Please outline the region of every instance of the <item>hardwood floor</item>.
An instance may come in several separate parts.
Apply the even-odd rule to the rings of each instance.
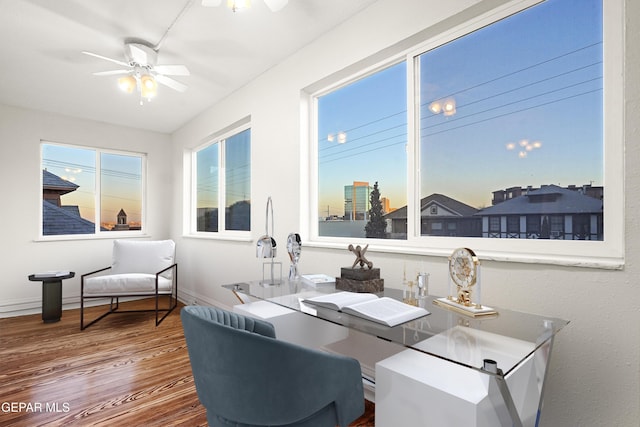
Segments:
[[[197,398],[179,314],[180,306],[156,328],[153,313],[133,313],[108,316],[81,332],[79,326],[79,310],[65,310],[59,323],[43,324],[40,314],[0,319],[0,426],[58,426],[67,425],[88,426],[207,426],[206,411]],[[351,426],[372,426],[374,419],[374,405],[367,402],[366,413]],[[151,300],[126,303],[123,308],[146,308],[152,305]],[[94,307],[86,310],[85,315],[91,318],[105,307]]]

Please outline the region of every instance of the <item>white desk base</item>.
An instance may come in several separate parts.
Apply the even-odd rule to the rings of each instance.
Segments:
[[[495,384],[489,381],[489,375],[431,356],[412,350],[405,350],[376,364],[376,427],[444,426],[464,426],[493,427],[505,425],[512,426],[510,420],[504,418],[504,404]],[[526,361],[507,376],[506,380],[524,426],[535,426],[538,399],[528,397],[539,392],[539,384],[535,373],[534,359],[531,355]],[[496,409],[502,407],[502,416]]]
[[[404,347],[300,313],[266,301],[258,301],[234,306],[233,312],[266,320],[274,324],[277,338],[297,344],[353,357],[360,361],[363,372],[366,398],[376,403],[376,427],[447,426],[473,426],[482,427],[511,426],[510,419],[505,417],[504,401],[489,375],[415,350],[403,350]],[[523,426],[535,426],[539,400],[546,364],[546,354],[538,352],[530,356],[505,378]],[[477,339],[499,339],[500,343],[511,347],[521,345],[517,340],[476,332]],[[423,342],[426,350],[432,345],[442,345],[437,335]],[[498,361],[498,367],[503,356],[499,352],[488,354]],[[479,354],[472,357],[483,357]]]

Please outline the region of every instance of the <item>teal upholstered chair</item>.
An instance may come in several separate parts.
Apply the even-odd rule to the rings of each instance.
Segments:
[[[364,399],[360,366],[357,360],[299,346],[276,339],[273,324],[212,307],[196,306],[186,306],[180,311],[198,397],[207,411],[209,426],[346,426],[364,412]]]

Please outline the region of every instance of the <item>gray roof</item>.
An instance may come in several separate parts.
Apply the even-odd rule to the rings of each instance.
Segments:
[[[65,180],[54,174],[50,172],[43,168],[43,189],[52,190],[61,190],[67,192],[75,191],[79,186],[69,181]]]
[[[421,199],[420,204],[420,211],[422,211],[429,205],[433,203],[439,204],[451,211],[458,213],[460,217],[466,217],[474,215],[479,210],[469,205],[441,194],[435,193]],[[396,219],[407,218],[407,205],[392,212],[385,215],[385,218]]]
[[[82,234],[91,234],[95,233],[95,224],[71,212],[78,211],[76,206],[74,210],[72,206],[59,207],[49,201],[43,200],[42,204],[43,208],[43,235],[59,235]]]
[[[583,194],[577,191],[570,190],[554,185],[547,185],[522,195],[481,210],[474,215],[480,216],[495,215],[532,214],[566,214],[599,213],[603,213],[603,201]]]

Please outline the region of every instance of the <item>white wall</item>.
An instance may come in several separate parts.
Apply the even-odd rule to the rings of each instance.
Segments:
[[[301,230],[299,202],[304,201],[304,189],[296,179],[304,172],[299,166],[304,140],[301,136],[300,90],[329,75],[425,29],[464,4],[469,5],[477,1],[438,2],[410,0],[400,3],[391,0],[380,0],[360,15],[343,24],[202,114],[173,135],[174,205],[170,234],[178,243],[182,288],[188,297],[225,306],[235,303],[232,294],[220,288],[222,284],[258,278],[261,274],[261,262],[255,258],[255,240],[264,232],[264,208],[268,195],[273,197],[275,216],[275,237],[281,246],[279,259],[287,270],[286,254],[283,246],[288,232]],[[640,273],[640,226],[637,214],[640,210],[640,173],[635,163],[640,157],[638,118],[640,114],[640,59],[635,41],[640,39],[640,4],[626,0],[626,127],[625,132],[627,167],[625,179],[626,199],[626,264],[623,271],[486,261],[483,266],[483,300],[491,305],[568,319],[572,323],[559,334],[556,340],[541,425],[551,426],[623,426],[638,425],[640,401],[640,304],[637,299],[637,279]],[[184,150],[198,145],[207,136],[248,115],[252,116],[252,242],[206,240],[183,237],[183,210],[180,202],[185,184],[182,179]],[[369,251],[370,258],[381,270],[387,286],[397,287],[405,263],[409,272],[422,268],[431,273],[431,293],[446,294],[446,259],[376,253]],[[306,247],[303,234],[302,272],[338,274],[341,266],[350,265],[352,257],[347,251]],[[503,0],[483,0],[478,7],[502,4]]]
[[[63,281],[63,300],[66,309],[79,301],[81,274],[110,264],[112,239],[73,240],[69,241],[37,241],[41,206],[41,186],[40,141],[44,140],[62,143],[147,153],[148,164],[147,209],[148,234],[154,238],[167,238],[169,234],[169,215],[172,202],[170,189],[171,185],[170,139],[169,135],[131,129],[57,115],[0,105],[0,181],[3,187],[3,200],[0,217],[3,242],[0,246],[0,257],[2,268],[2,278],[0,282],[0,317],[41,311],[41,286],[39,282],[29,282],[27,276],[32,273],[50,270],[70,270],[76,272],[76,277]]]
[[[220,288],[221,284],[257,278],[261,273],[261,264],[255,257],[255,239],[264,232],[264,208],[267,196],[274,197],[275,236],[281,246],[279,259],[287,270],[284,243],[288,232],[300,230],[300,205],[305,192],[296,179],[303,172],[298,169],[303,141],[300,135],[300,89],[414,34],[451,13],[449,9],[476,2],[472,0],[441,2],[406,0],[400,8],[394,0],[380,0],[362,14],[340,26],[201,115],[171,137],[165,135],[0,105],[0,181],[4,185],[0,222],[3,230],[0,256],[3,273],[0,288],[0,316],[40,310],[40,283],[27,281],[27,275],[40,270],[71,269],[79,274],[107,264],[111,247],[111,239],[37,242],[40,183],[39,143],[42,138],[58,142],[146,152],[148,156],[148,223],[151,238],[174,238],[178,244],[182,296],[225,306],[235,303],[230,293]],[[557,336],[541,425],[554,426],[637,426],[640,415],[640,304],[637,300],[637,279],[640,275],[640,169],[635,164],[640,157],[640,52],[635,41],[640,40],[640,3],[626,0],[625,107],[625,148],[626,152],[625,193],[626,265],[622,271],[615,271],[528,264],[489,262],[483,264],[483,298],[492,305],[568,319],[572,323]],[[252,118],[253,173],[252,188],[252,242],[215,241],[182,237],[183,152],[209,135],[250,114]],[[406,263],[408,272],[421,268],[431,273],[431,293],[446,294],[446,259],[370,252],[370,257],[382,272],[388,286],[395,286]],[[303,246],[301,270],[337,274],[340,267],[352,263],[352,255],[345,250],[320,249]],[[79,277],[63,282],[65,308],[73,306],[79,294]],[[505,0],[483,0],[478,6],[501,4]]]

